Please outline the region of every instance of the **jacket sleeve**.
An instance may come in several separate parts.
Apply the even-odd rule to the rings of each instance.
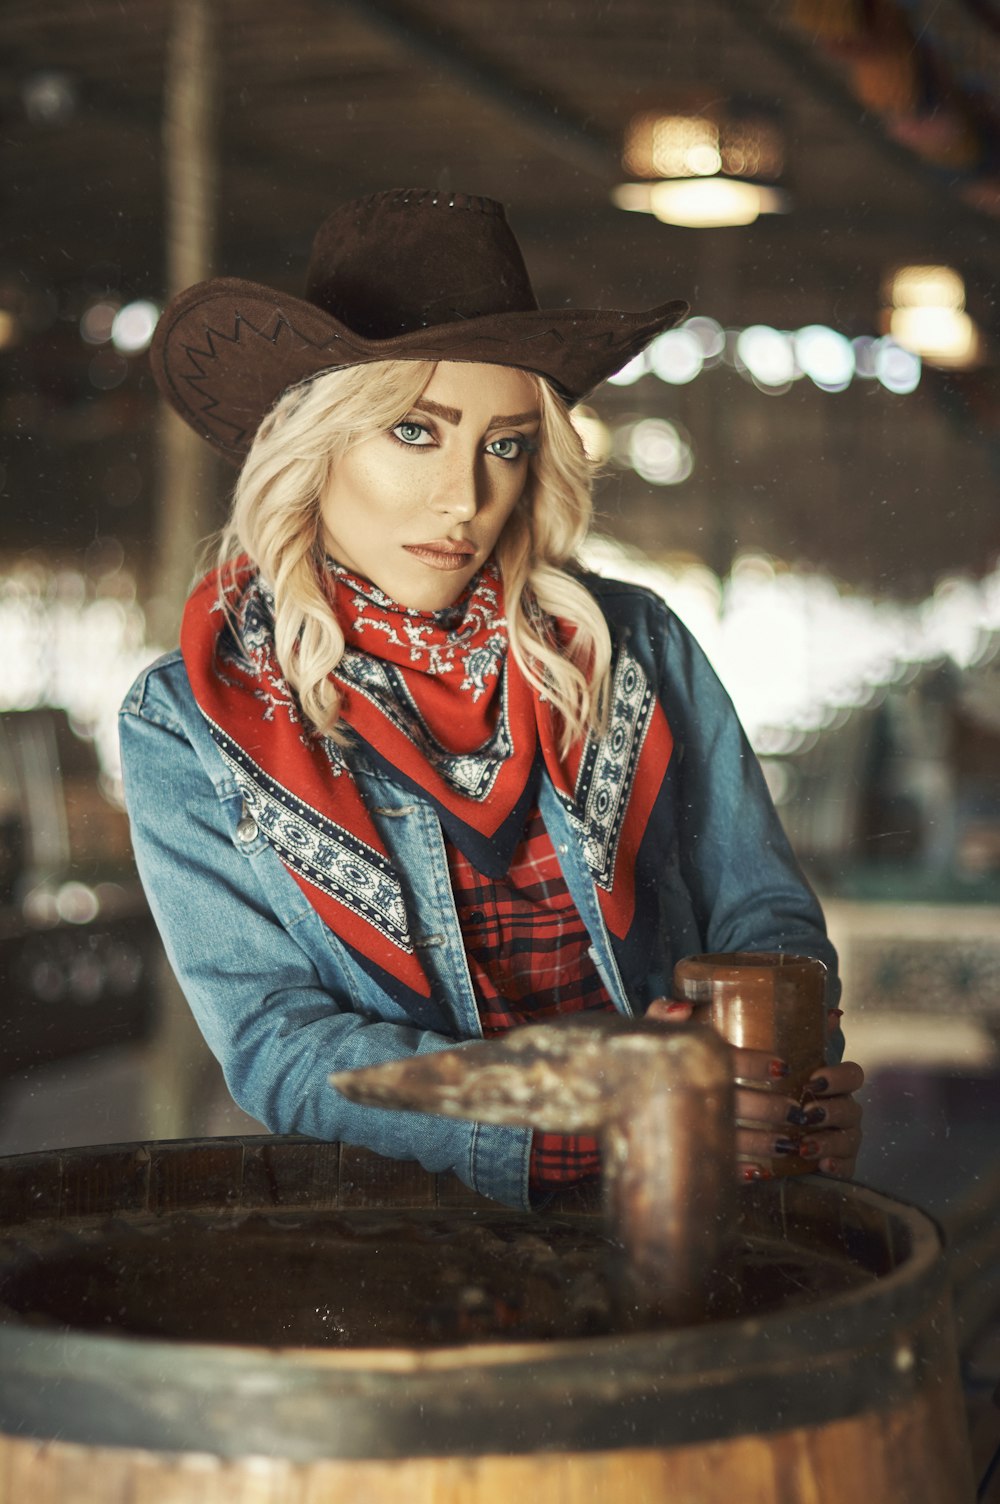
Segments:
[[[679,853],[683,878],[694,905],[697,922],[707,951],[776,950],[816,956],[828,966],[828,1007],[834,1007],[840,995],[836,953],[827,936],[821,907],[788,842],[759,765],[727,694],[696,640],[669,611],[663,625],[662,702],[675,738]],[[830,1063],[842,1056],[843,1039],[838,1029],[828,1045]]]
[[[323,926],[322,945],[331,947],[331,974],[343,978],[342,987],[331,987],[295,934],[322,922],[284,868],[265,893],[253,860],[240,849],[234,833],[242,807],[236,789],[218,791],[170,704],[149,705],[141,678],[122,709],[120,735],[126,799],[139,871],[169,959],[209,1047],[220,1062],[234,1100],[272,1131],[350,1142],[396,1159],[416,1159],[429,1171],[453,1170],[474,1189],[513,1205],[526,1205],[530,1130],[499,1128],[423,1114],[362,1107],[347,1101],[328,1084],[328,1074],[456,1046],[458,1040],[393,1019],[391,998],[382,1012],[351,994],[351,966],[337,965],[338,939]],[[279,859],[266,847],[258,858],[273,864]]]

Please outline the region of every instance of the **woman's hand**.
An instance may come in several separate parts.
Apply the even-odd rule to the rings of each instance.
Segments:
[[[735,1100],[737,1126],[736,1145],[741,1180],[767,1179],[771,1160],[792,1154],[811,1167],[838,1178],[851,1178],[861,1143],[861,1107],[852,1096],[865,1082],[861,1066],[852,1062],[822,1067],[812,1074],[802,1104],[781,1093],[778,1084],[787,1067],[768,1053],[731,1047],[736,1082],[757,1081],[772,1088],[766,1092],[737,1084]],[[682,1023],[691,1019],[692,1005],[659,998],[651,1004],[645,1016],[667,1023]]]

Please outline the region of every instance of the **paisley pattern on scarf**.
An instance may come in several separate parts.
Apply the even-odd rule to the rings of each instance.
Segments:
[[[180,641],[195,698],[250,814],[323,919],[361,959],[418,1000],[430,991],[407,920],[404,890],[353,776],[357,756],[432,802],[449,838],[484,872],[504,875],[535,800],[537,768],[542,761],[579,835],[609,929],[621,939],[637,928],[635,866],[653,805],[663,782],[672,746],[669,728],[644,671],[625,643],[618,644],[613,667],[610,728],[602,738],[586,737],[563,760],[557,750],[558,727],[550,704],[533,690],[508,652],[502,581],[492,564],[481,571],[460,600],[444,612],[428,613],[398,606],[370,583],[328,564],[321,578],[348,645],[333,675],[342,693],[341,722],[353,735],[354,748],[311,732],[274,655],[273,597],[245,561],[225,588],[213,570],[189,598]]]
[[[400,606],[377,587],[328,559],[325,564],[331,600],[350,648],[360,650],[360,656],[398,664],[435,676],[446,676],[460,693],[470,693],[474,704],[491,691],[502,672],[507,646],[507,629],[499,570],[489,561],[455,604],[441,611],[431,613]],[[347,661],[359,654],[348,652]],[[345,673],[343,661],[337,672]]]

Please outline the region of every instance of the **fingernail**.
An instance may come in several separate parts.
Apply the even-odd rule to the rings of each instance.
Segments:
[[[789,1071],[789,1067],[787,1063],[779,1059],[772,1059],[769,1063],[769,1074],[772,1079],[780,1079],[788,1075]]]
[[[827,1078],[823,1077],[817,1077],[809,1080],[807,1084],[807,1090],[813,1094],[821,1094],[827,1091],[829,1083]]]
[[[826,1158],[819,1161],[818,1168],[825,1173],[835,1175],[837,1174],[837,1162],[831,1158]]]
[[[664,1006],[666,1012],[671,1014],[688,1013],[691,1009],[691,1004],[685,1002],[667,1001]]]
[[[840,1019],[843,1015],[843,1010],[838,1008],[827,1009],[827,1018],[834,1021]]]
[[[799,1153],[800,1147],[799,1142],[788,1137],[779,1137],[774,1140],[774,1152],[780,1155],[790,1155]]]
[[[803,1113],[800,1121],[803,1126],[815,1126],[825,1121],[827,1117],[827,1112],[825,1108],[821,1106],[816,1106]]]
[[[788,1111],[786,1115],[786,1121],[797,1126],[804,1126],[813,1121],[820,1121],[820,1119],[814,1119],[810,1117],[809,1113],[797,1106],[793,1105]]]
[[[766,1180],[773,1178],[770,1171],[761,1167],[753,1165],[745,1165],[742,1170],[742,1177],[745,1182],[754,1182]]]
[[[797,1151],[800,1158],[807,1159],[817,1158],[820,1152],[820,1146],[817,1140],[811,1139],[804,1139],[797,1146]]]

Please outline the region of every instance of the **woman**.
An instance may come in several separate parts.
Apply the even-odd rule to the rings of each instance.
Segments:
[[[583,574],[574,561],[590,520],[589,470],[567,408],[686,313],[677,301],[641,314],[539,309],[500,205],[474,196],[391,191],[335,210],[316,235],[305,301],[227,278],[188,289],[163,314],[151,356],[161,390],[203,437],[242,466],[218,566],[190,597],[179,650],[143,673],[122,709],[122,751],[137,860],[173,966],[237,1101],[273,1130],[348,1141],[458,1175],[489,1196],[519,1206],[598,1169],[593,1141],[350,1105],[327,1085],[328,1073],[442,1048],[541,1017],[594,1007],[672,1020],[687,1010],[666,1002],[674,960],[697,950],[784,949],[834,960],[818,907],[792,857],[730,704],[694,642],[661,601],[645,591]],[[840,1034],[807,1111],[781,1096],[739,1093],[741,1173],[753,1178],[775,1152],[793,1152],[788,1123],[817,1129],[800,1152],[832,1174],[850,1174],[859,1143],[858,1066],[835,1064]],[[744,1051],[740,1075],[761,1078],[781,1065]]]

